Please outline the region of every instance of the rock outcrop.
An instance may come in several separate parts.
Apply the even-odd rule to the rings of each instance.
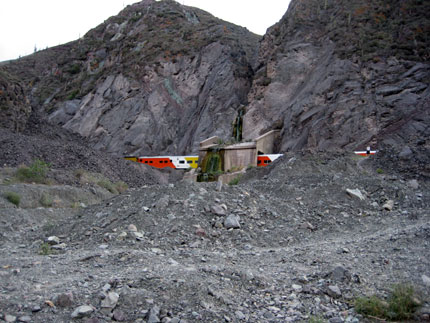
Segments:
[[[293,0],[287,12],[280,22],[269,29],[261,42],[259,64],[248,99],[250,103],[244,118],[244,138],[252,138],[272,128],[282,129],[281,151],[308,149],[324,150],[331,149],[352,149],[391,143],[399,147],[407,142],[417,145],[429,144],[430,70],[428,48],[430,44],[429,34],[430,28],[429,20],[430,4],[424,1],[395,1],[388,4],[383,1],[316,1],[312,0],[298,1]]]
[[[183,6],[176,2],[168,1],[144,1],[127,7],[117,16],[111,18],[86,34],[83,39],[38,53],[11,63],[6,67],[12,72],[29,82],[33,83],[33,104],[42,106],[50,113],[49,120],[88,138],[95,148],[121,154],[183,154],[196,150],[199,141],[214,134],[227,139],[231,131],[231,125],[240,106],[247,103],[247,94],[252,83],[253,70],[251,66],[256,59],[259,37],[242,28],[220,20],[199,9]]]
[[[399,154],[405,146],[414,154],[427,155],[430,144],[430,69],[428,49],[430,45],[429,1],[397,0],[392,2],[359,0],[292,0],[289,9],[280,22],[271,27],[262,39],[245,29],[220,20],[199,9],[183,6],[172,0],[156,1],[147,0],[127,7],[118,16],[112,17],[89,32],[80,40],[36,53],[3,66],[10,75],[15,75],[31,90],[27,94],[33,107],[41,107],[49,113],[49,120],[83,136],[96,148],[121,155],[128,154],[150,155],[195,153],[200,140],[215,135],[229,140],[237,116],[244,111],[241,138],[252,139],[270,129],[281,129],[280,151],[313,150],[362,149],[369,145],[377,149],[385,145],[392,146]]]

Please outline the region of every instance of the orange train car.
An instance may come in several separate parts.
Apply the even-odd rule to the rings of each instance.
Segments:
[[[124,158],[128,160],[145,164],[159,169],[164,168],[182,169],[197,168],[198,166],[198,156],[144,156],[140,157],[132,156],[125,156]],[[257,155],[257,166],[262,167],[266,166],[278,158],[282,156],[282,154],[269,154],[265,155]]]
[[[258,155],[257,158],[257,166],[260,167],[264,167],[266,166],[278,158],[282,156],[282,154],[268,154],[264,155]]]
[[[164,168],[182,169],[197,168],[198,166],[198,156],[144,156],[140,157],[130,156],[126,156],[125,159],[145,164],[159,169]]]

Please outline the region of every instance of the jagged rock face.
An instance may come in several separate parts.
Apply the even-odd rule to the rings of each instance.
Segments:
[[[429,19],[430,3],[423,1],[395,1],[388,4],[383,1],[346,1],[336,0],[316,1],[312,0],[298,1],[293,0],[288,11],[281,21],[270,29],[262,41],[258,68],[248,99],[250,103],[244,118],[244,138],[252,138],[271,128],[282,128],[281,150],[318,149],[354,148],[385,143],[401,145],[408,141],[418,145],[429,144],[430,70],[428,48],[430,44],[429,34],[430,28]]]
[[[280,22],[270,28],[258,46],[259,37],[244,29],[219,20],[200,10],[183,6],[173,0],[155,1],[147,0],[131,6],[87,33],[83,39],[37,53],[8,64],[3,68],[32,87],[28,95],[34,108],[41,106],[50,114],[50,120],[86,137],[96,148],[122,154],[181,154],[195,152],[200,140],[213,135],[228,139],[237,113],[245,104],[247,113],[243,117],[243,138],[252,139],[266,131],[275,128],[281,129],[280,151],[307,149],[323,150],[364,148],[369,145],[376,148],[383,144],[393,145],[400,149],[407,145],[415,152],[418,146],[428,152],[430,144],[430,86],[429,48],[430,44],[430,2],[418,0],[373,1],[363,0],[292,0],[289,9]]]
[[[31,111],[31,107],[29,101],[26,96],[23,86],[18,80],[12,77],[2,69],[0,69],[0,126],[14,131],[18,131],[22,130],[26,123]]]
[[[119,14],[92,30],[81,40],[35,54],[9,65],[9,70],[27,80],[34,80],[33,101],[34,105],[43,105],[50,113],[49,119],[88,138],[94,147],[121,154],[181,154],[196,151],[199,141],[209,136],[218,135],[222,138],[228,138],[231,132],[231,125],[241,104],[247,104],[247,94],[252,83],[252,65],[256,59],[259,37],[242,28],[222,21],[201,10],[183,6],[176,2],[168,1],[145,1],[128,7]],[[22,71],[24,67],[30,67],[31,72]]]
[[[236,110],[240,103],[246,100],[247,85],[245,80],[236,79],[234,75],[235,66],[229,59],[229,50],[218,42],[206,46],[195,58],[186,57],[174,62],[161,62],[158,68],[148,67],[141,84],[121,74],[108,76],[96,89],[95,93],[88,94],[81,100],[67,101],[59,105],[59,109],[51,115],[51,120],[61,123],[65,122],[64,127],[79,133],[96,141],[95,148],[105,148],[110,151],[124,153],[140,153],[157,152],[184,153],[197,146],[199,141],[212,134],[222,137],[231,132],[231,122],[236,115]]]

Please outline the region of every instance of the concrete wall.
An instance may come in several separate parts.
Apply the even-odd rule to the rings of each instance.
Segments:
[[[255,139],[257,152],[261,152],[265,154],[271,154],[276,153],[275,150],[275,145],[280,133],[280,130],[273,130],[266,133]]]
[[[234,167],[239,168],[243,168],[249,165],[256,166],[257,164],[257,153],[255,143],[244,143],[246,144],[241,144],[225,147],[224,156],[224,171],[227,171]]]
[[[259,151],[265,154],[271,154],[275,153],[276,140],[278,139],[280,132],[279,130],[272,130],[257,138],[252,142],[246,142],[228,146],[221,148],[223,159],[223,171],[225,172],[230,170],[233,168],[238,169],[245,168],[250,165],[257,166],[257,156]],[[214,136],[201,142],[199,152],[199,160],[200,166],[208,150],[219,144],[219,137]]]
[[[218,136],[214,136],[200,142],[200,149],[204,148],[205,147],[219,144],[220,138]]]

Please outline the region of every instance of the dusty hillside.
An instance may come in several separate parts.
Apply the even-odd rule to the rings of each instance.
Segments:
[[[26,121],[24,129],[19,132],[14,132],[9,129],[0,127],[0,167],[11,167],[15,168],[24,165],[29,166],[37,159],[50,164],[50,168],[57,170],[52,179],[58,184],[79,184],[75,174],[81,171],[92,172],[100,174],[112,181],[125,181],[129,187],[140,187],[144,185],[168,182],[169,178],[174,181],[175,176],[169,176],[169,172],[161,173],[153,168],[149,168],[125,160],[120,156],[111,155],[105,152],[95,150],[89,147],[85,139],[80,136],[55,125],[48,124],[34,112]]]
[[[32,110],[24,88],[19,79],[12,76],[0,67],[0,127],[3,127],[13,131],[19,131],[24,128]]]
[[[430,120],[430,70],[428,49],[430,45],[430,3],[426,1],[407,0],[403,1],[345,1],[337,0],[315,1],[293,1],[287,12],[279,23],[271,27],[261,42],[258,66],[248,99],[250,103],[244,118],[244,137],[252,138],[270,128],[282,129],[281,151],[296,150],[307,148],[317,150],[343,149],[350,150],[371,146],[377,148],[387,144],[401,151],[406,145],[429,152]]]
[[[213,135],[229,138],[231,130],[231,125],[241,104],[247,104],[247,94],[252,82],[252,65],[256,58],[259,37],[242,28],[218,19],[203,11],[194,8],[182,6],[174,1],[145,1],[128,7],[89,32],[80,40],[46,50],[10,63],[4,66],[9,72],[22,79],[32,94],[31,101],[34,106],[40,106],[50,113],[50,121],[82,135],[96,148],[122,154],[178,154],[189,153],[194,150],[200,140]]]

